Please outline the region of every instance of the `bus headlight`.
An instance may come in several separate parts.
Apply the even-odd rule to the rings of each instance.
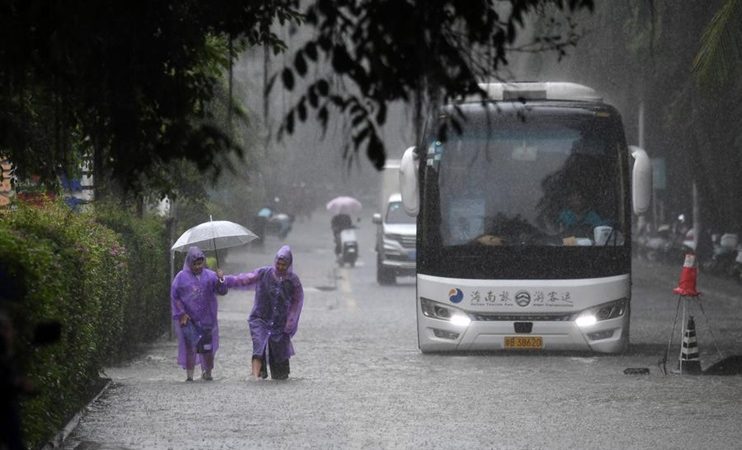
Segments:
[[[466,327],[471,323],[471,319],[467,316],[463,314],[460,313],[456,313],[452,315],[450,320],[452,324],[459,326]]]
[[[601,321],[617,318],[623,316],[626,312],[628,301],[625,297],[615,301],[590,308],[575,314],[574,319],[577,326],[582,327],[589,327]]]
[[[467,314],[455,308],[443,305],[426,298],[421,297],[420,301],[422,313],[427,317],[448,321],[453,325],[465,327],[471,323],[471,320]]]

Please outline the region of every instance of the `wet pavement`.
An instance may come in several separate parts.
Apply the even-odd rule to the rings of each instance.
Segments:
[[[662,376],[655,365],[664,350],[674,308],[673,289],[681,268],[635,264],[632,348],[626,355],[546,354],[423,355],[417,350],[413,278],[400,279],[397,285],[380,287],[375,282],[373,235],[369,212],[360,224],[361,259],[356,268],[335,268],[328,215],[316,214],[311,221],[298,222],[287,240],[295,254],[295,268],[305,287],[305,306],[294,343],[297,353],[292,359],[289,381],[249,381],[250,344],[247,322],[253,293],[235,291],[220,299],[221,341],[213,381],[184,382],[185,372],[175,364],[176,342],[165,337],[144,349],[141,356],[124,365],[106,368],[105,375],[112,380],[108,388],[87,409],[61,445],[65,449],[417,448],[681,448],[685,447],[736,448],[742,440],[742,376]],[[742,353],[742,324],[736,285],[699,276],[699,286],[708,302],[707,310],[724,351]],[[254,249],[230,252],[223,266],[227,272],[238,272],[269,264],[281,243],[270,237],[263,252]],[[699,332],[704,366],[715,358],[707,335]],[[630,376],[622,374],[626,367],[649,367],[650,375]]]

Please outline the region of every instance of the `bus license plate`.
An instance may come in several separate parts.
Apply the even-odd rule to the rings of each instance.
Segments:
[[[538,336],[506,336],[504,339],[504,347],[507,349],[541,349],[543,346],[543,341],[542,337]]]

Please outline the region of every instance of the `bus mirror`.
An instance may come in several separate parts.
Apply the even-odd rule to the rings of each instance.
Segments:
[[[635,214],[643,214],[648,210],[651,198],[652,182],[652,173],[651,162],[645,150],[636,146],[630,146],[631,155],[635,159],[632,172],[632,197],[633,209]]]
[[[415,146],[406,149],[400,161],[399,175],[400,191],[404,208],[407,214],[413,216],[417,214],[419,210],[418,166],[418,157],[415,152]]]

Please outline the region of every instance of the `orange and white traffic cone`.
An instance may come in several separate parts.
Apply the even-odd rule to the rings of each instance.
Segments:
[[[695,375],[702,374],[699,356],[699,351],[697,343],[694,318],[690,315],[683,337],[680,360],[679,361],[679,370],[681,374],[684,373]]]
[[[682,296],[698,296],[701,294],[696,289],[697,270],[695,256],[693,253],[687,253],[685,257],[685,262],[684,262],[678,286],[673,291],[673,292]]]

